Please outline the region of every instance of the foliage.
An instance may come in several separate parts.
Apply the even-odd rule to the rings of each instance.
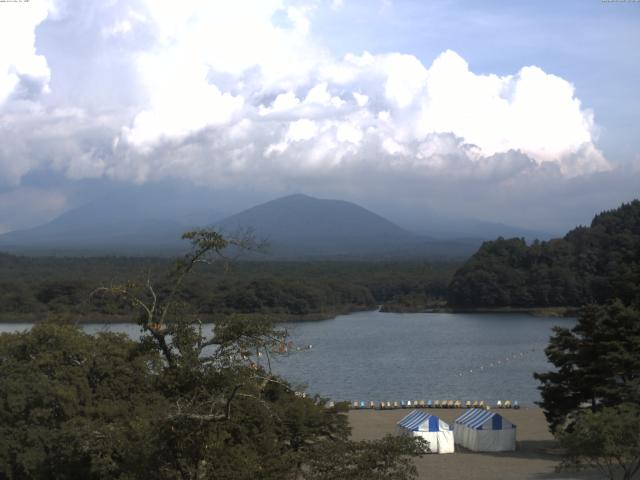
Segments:
[[[324,443],[312,453],[310,464],[310,472],[306,478],[310,480],[400,480],[415,477],[417,471],[411,457],[421,455],[428,452],[428,443],[422,439],[405,436],[395,436],[387,435],[382,440],[357,442],[347,441]]]
[[[341,262],[337,261],[291,262],[237,261],[229,271],[220,263],[211,264],[199,263],[183,281],[180,298],[191,305],[200,315],[208,320],[239,313],[266,316],[276,321],[311,318],[325,318],[348,312],[373,308],[378,304],[388,304],[388,309],[422,309],[445,299],[447,287],[458,265],[411,262]],[[116,285],[131,283],[144,287],[151,276],[158,295],[166,294],[171,287],[174,262],[161,258],[94,257],[90,258],[22,257],[0,254],[0,321],[35,321],[49,315],[68,314],[78,319],[101,322],[121,321],[133,313],[129,304],[114,296],[95,295],[88,301],[90,293],[107,282]]]
[[[0,335],[0,454],[0,479],[48,478],[52,479],[73,478],[136,478],[144,475],[144,466],[150,463],[152,452],[148,443],[155,414],[168,408],[167,400],[155,389],[153,378],[159,371],[161,357],[120,335],[105,332],[91,337],[72,326],[48,324],[36,325],[30,332]]]
[[[628,304],[640,305],[640,200],[635,200],[614,210],[595,215],[590,227],[578,227],[567,234],[564,238],[543,242],[537,241],[528,246],[523,239],[500,239],[490,242],[485,242],[455,275],[450,285],[448,299],[450,304],[459,307],[527,307],[580,306],[590,303],[605,303],[617,298]]]
[[[545,351],[550,362],[556,367],[556,371],[534,374],[542,384],[539,388],[543,399],[541,403],[553,431],[571,428],[571,418],[585,406],[594,411],[628,402],[640,402],[640,311],[623,305],[619,301],[607,306],[589,306],[584,308],[575,327],[571,330],[557,327]]]
[[[619,473],[624,480],[630,480],[640,473],[640,406],[636,403],[628,403],[613,407],[606,407],[596,412],[587,411],[579,413],[571,431],[564,432],[559,435],[559,439],[566,452],[563,467],[568,468],[596,467],[611,479],[620,478]]]
[[[300,396],[270,370],[270,358],[286,340],[286,333],[259,319],[227,316],[217,321],[209,333],[196,315],[184,288],[187,278],[198,265],[222,259],[229,244],[243,249],[254,247],[250,238],[228,239],[209,231],[197,231],[184,235],[192,244],[192,251],[179,262],[161,289],[148,278],[145,282],[116,284],[98,289],[102,300],[112,296],[137,313],[142,335],[137,342],[112,334],[87,335],[71,325],[40,324],[28,332],[0,335],[0,480],[29,479],[205,479],[270,479],[327,478],[329,471],[345,478],[416,478],[410,458],[423,453],[424,445],[409,439],[359,443],[350,441],[344,404],[328,408],[323,399]]]

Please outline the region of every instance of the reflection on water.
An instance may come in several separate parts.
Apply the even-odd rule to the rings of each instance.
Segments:
[[[550,369],[543,352],[554,325],[571,326],[575,321],[571,319],[543,318],[520,314],[444,314],[440,313],[400,314],[373,312],[361,312],[321,322],[296,322],[280,325],[288,330],[294,343],[301,346],[314,345],[311,350],[292,353],[272,360],[272,368],[295,384],[306,382],[306,391],[341,400],[357,400],[474,399],[493,402],[508,399],[530,404],[539,399],[533,372]],[[92,333],[103,330],[123,332],[134,338],[140,335],[140,328],[132,323],[106,325],[86,325],[83,329]],[[0,332],[27,329],[29,324],[0,324]]]

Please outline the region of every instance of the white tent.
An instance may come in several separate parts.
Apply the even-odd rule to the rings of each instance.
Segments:
[[[427,412],[414,410],[397,423],[397,432],[404,435],[417,436],[424,438],[429,444],[429,448],[432,453],[454,453],[454,437],[449,425],[441,420],[437,416],[428,414]]]
[[[454,438],[456,443],[473,451],[484,451],[488,452],[505,451],[513,451],[516,447],[516,426],[505,419],[498,413],[492,411],[480,409],[470,409],[454,421]]]

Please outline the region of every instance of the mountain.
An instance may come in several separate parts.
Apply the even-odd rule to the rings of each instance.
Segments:
[[[258,238],[265,239],[269,242],[271,256],[292,258],[301,256],[328,257],[404,256],[457,257],[468,255],[473,247],[467,242],[444,242],[418,235],[403,229],[390,221],[362,207],[348,201],[320,199],[300,194],[296,194],[274,200],[254,207],[227,218],[216,224],[221,231],[231,234],[236,230],[244,228],[252,228]]]
[[[523,238],[529,242],[536,240],[548,240],[559,235],[545,231],[519,227],[498,222],[491,222],[458,215],[454,216],[446,215],[422,206],[419,210],[406,209],[401,211],[389,212],[385,214],[395,220],[398,224],[411,231],[442,240],[467,238],[467,239],[490,240],[500,237],[509,238]]]
[[[616,209],[597,214],[588,227],[577,227],[561,238],[527,245],[522,239],[499,239],[486,243],[457,271],[449,288],[449,303],[458,307],[532,307],[581,306],[588,303],[606,303],[617,298],[628,304],[640,304],[640,200],[635,200]]]
[[[426,257],[434,259],[469,257],[481,243],[477,240],[455,241],[436,239],[410,232],[381,216],[353,203],[339,200],[325,200],[299,194],[287,196],[258,205],[226,218],[208,205],[217,204],[206,193],[185,189],[171,189],[153,187],[122,190],[116,195],[101,198],[65,213],[46,224],[26,230],[10,232],[0,236],[0,250],[14,253],[72,255],[116,254],[121,255],[175,255],[184,252],[186,245],[180,238],[184,231],[203,226],[214,226],[230,236],[240,228],[252,228],[259,239],[266,239],[270,244],[268,256],[255,257],[265,259]]]
[[[378,238],[382,240],[390,240],[414,238],[414,234],[404,230],[388,220],[356,204],[344,201],[319,199],[300,194],[295,194],[264,203],[231,216],[217,224],[225,230],[247,226],[254,228],[256,232],[274,241],[320,243],[330,239],[342,239],[346,241],[351,239]]]
[[[511,238],[523,238],[529,242],[537,240],[550,240],[554,235],[548,232],[519,227],[498,222],[476,221],[470,220],[465,222],[461,220],[457,222],[453,227],[439,233],[437,237],[454,237],[459,238],[463,237],[487,240],[494,239],[498,237]]]
[[[64,213],[46,224],[29,229],[10,232],[0,236],[0,249],[12,252],[35,254],[122,254],[129,255],[174,254],[185,249],[185,242],[180,239],[183,232],[192,228],[211,223],[224,216],[208,206],[208,198],[203,192],[178,188],[170,189],[154,187],[123,189],[115,194],[103,197]]]

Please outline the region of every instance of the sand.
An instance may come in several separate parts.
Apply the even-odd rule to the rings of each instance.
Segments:
[[[456,446],[456,452],[452,454],[429,454],[415,461],[421,479],[457,480],[566,479],[598,479],[603,477],[595,472],[555,472],[560,460],[560,451],[557,444],[548,430],[547,424],[541,409],[532,407],[515,410],[499,410],[502,415],[517,426],[517,448],[516,452],[482,453],[470,452]],[[394,432],[396,423],[411,410],[351,410],[348,415],[353,430],[352,435],[355,440],[375,439]],[[429,410],[451,425],[464,409],[431,409]]]

